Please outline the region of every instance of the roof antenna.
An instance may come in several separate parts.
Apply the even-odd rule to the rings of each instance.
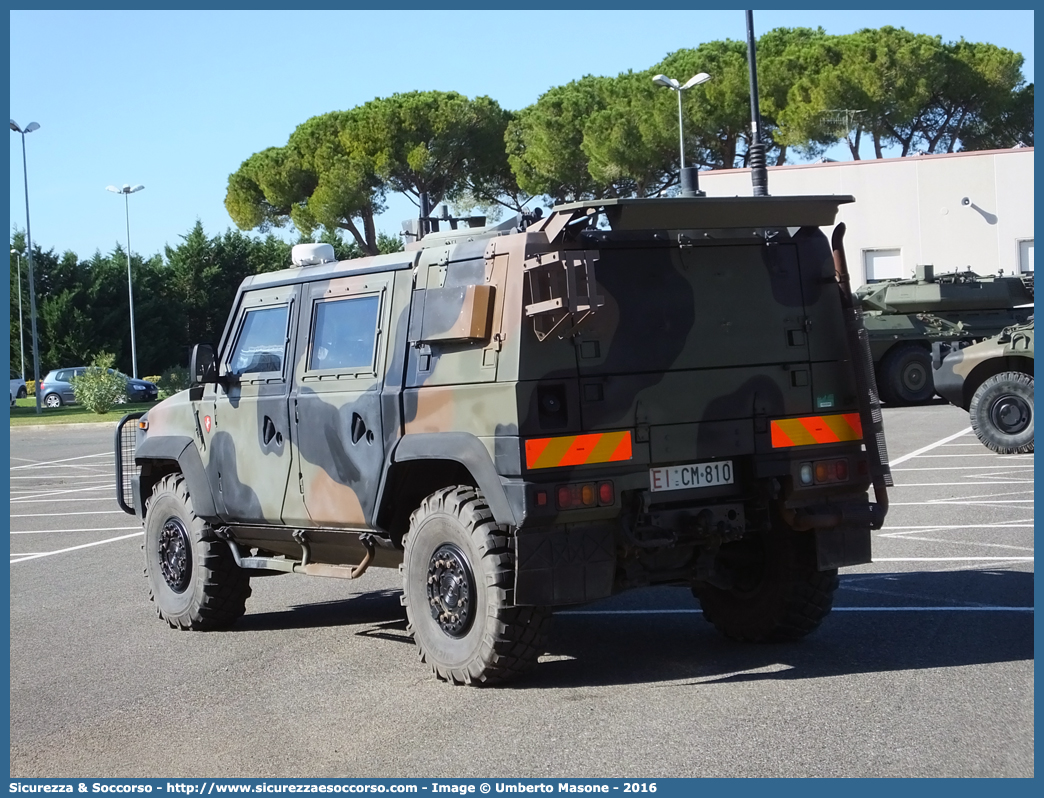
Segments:
[[[761,139],[761,120],[759,108],[759,101],[756,66],[755,43],[753,23],[753,10],[746,10],[748,64],[749,72],[751,112],[751,143],[748,150],[754,196],[768,196],[765,146]]]

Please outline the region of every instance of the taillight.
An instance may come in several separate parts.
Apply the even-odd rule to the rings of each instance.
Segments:
[[[799,481],[804,486],[809,486],[813,484],[823,484],[847,481],[849,476],[849,467],[847,459],[832,459],[801,463],[799,470]]]
[[[615,499],[615,493],[612,481],[605,481],[600,483],[571,483],[557,486],[555,490],[556,502],[558,509],[576,509],[612,505]],[[537,491],[537,503],[541,504],[540,496],[542,492]]]

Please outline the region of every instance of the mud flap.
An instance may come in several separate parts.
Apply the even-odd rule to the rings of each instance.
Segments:
[[[871,563],[871,531],[868,524],[853,522],[843,522],[837,526],[814,530],[818,571],[823,571],[846,566]]]
[[[514,603],[520,606],[559,605],[583,603],[611,595],[616,566],[613,528],[608,525],[572,525],[565,529],[558,528],[545,531],[523,531],[516,537],[516,566]]]

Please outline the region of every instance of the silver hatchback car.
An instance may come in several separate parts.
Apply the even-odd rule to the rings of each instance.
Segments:
[[[43,379],[39,388],[44,406],[54,408],[75,402],[72,380],[85,372],[87,367],[73,367],[49,371]],[[127,401],[136,402],[152,401],[158,398],[158,388],[153,382],[127,377]]]

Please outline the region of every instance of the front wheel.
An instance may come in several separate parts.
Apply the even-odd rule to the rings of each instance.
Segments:
[[[773,642],[797,640],[814,631],[831,611],[833,596],[839,584],[837,569],[817,571],[813,534],[796,532],[778,522],[772,530],[722,546],[718,556],[732,577],[732,586],[726,589],[705,583],[695,583],[693,592],[700,602],[704,618],[727,637],[752,642]]]
[[[22,399],[27,398],[27,389],[24,385],[17,390],[16,399]]]
[[[442,489],[428,496],[411,516],[409,530],[404,541],[403,596],[408,622],[422,661],[429,664],[437,678],[457,684],[494,684],[509,681],[532,669],[538,659],[552,618],[547,608],[512,606],[514,558],[506,528],[496,524],[482,494],[470,486],[455,486]]]
[[[145,573],[157,614],[173,628],[185,630],[207,630],[227,627],[244,614],[246,600],[251,592],[248,573],[238,567],[227,544],[216,538],[208,525],[195,515],[184,477],[178,474],[164,476],[157,484],[147,503],[143,546]]]
[[[993,451],[1003,454],[1030,453],[1034,451],[1033,407],[1034,399],[1034,378],[1022,372],[1004,372],[986,379],[974,393],[969,408],[971,427],[981,442]]]

